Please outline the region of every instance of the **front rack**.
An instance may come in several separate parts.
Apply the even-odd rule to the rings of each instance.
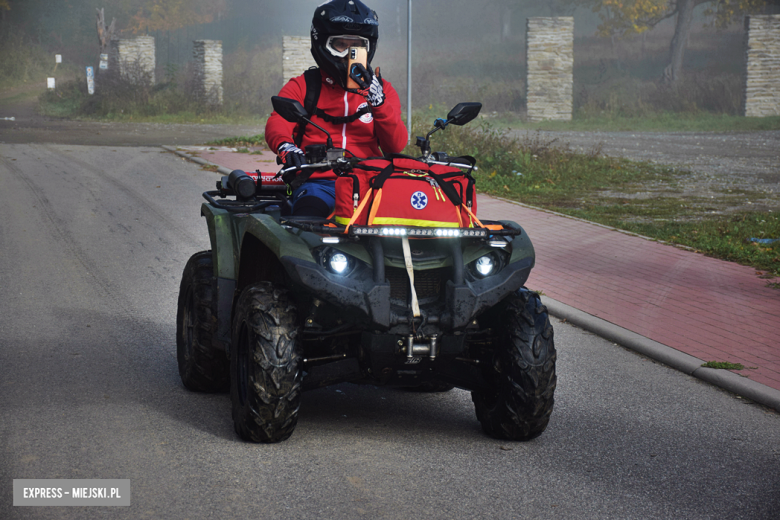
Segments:
[[[442,239],[449,238],[477,238],[486,239],[492,236],[516,236],[522,233],[520,229],[505,228],[501,223],[493,221],[483,221],[485,227],[479,228],[444,228],[401,226],[374,226],[354,225],[348,229],[344,226],[337,225],[326,219],[310,219],[288,218],[281,217],[281,225],[319,234],[338,235],[347,235],[352,238],[369,237],[401,237]]]
[[[289,202],[282,192],[269,196],[249,201],[242,201],[222,198],[219,202],[213,197],[224,197],[226,193],[216,190],[213,191],[205,191],[202,195],[210,204],[219,209],[222,209],[232,213],[251,213],[260,211],[272,206],[290,206]]]

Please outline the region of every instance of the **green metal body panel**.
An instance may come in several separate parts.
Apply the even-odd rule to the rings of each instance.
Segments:
[[[234,232],[233,221],[229,212],[214,207],[204,202],[201,208],[201,215],[206,218],[213,255],[214,267],[214,275],[218,277],[235,280],[237,276],[237,247],[238,239]]]
[[[201,213],[206,219],[214,258],[215,277],[236,280],[238,276],[241,246],[245,234],[251,234],[260,240],[278,258],[286,256],[312,261],[311,248],[321,244],[318,236],[311,233],[305,233],[298,230],[291,232],[281,227],[272,216],[265,214],[234,214],[203,203]]]

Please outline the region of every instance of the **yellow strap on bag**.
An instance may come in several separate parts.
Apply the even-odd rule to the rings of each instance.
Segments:
[[[345,229],[345,233],[348,233],[350,228],[354,223],[362,212],[365,206],[370,198],[370,195],[373,190],[369,190],[366,194],[364,198],[361,202],[357,209],[353,213],[351,218],[347,224]]]
[[[377,192],[374,198],[374,202],[372,206],[371,210],[369,214],[367,223],[369,226],[373,224],[375,218],[381,202],[382,194],[382,189],[380,188]]]
[[[479,227],[483,228],[485,227],[468,206],[464,205],[461,206],[467,211],[467,212],[474,221]]]

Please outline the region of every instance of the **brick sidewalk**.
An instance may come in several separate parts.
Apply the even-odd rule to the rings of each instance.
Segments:
[[[258,169],[262,172],[277,172],[281,167],[276,164],[276,154],[266,150],[259,154],[240,153],[234,152],[229,149],[220,147],[196,146],[179,146],[177,149],[228,169],[231,170],[240,169],[246,172],[254,172]]]
[[[478,199],[479,215],[494,219],[515,220],[526,230],[536,249],[536,265],[528,281],[529,287],[575,308],[705,361],[728,361],[750,367],[737,373],[780,391],[780,290],[766,287],[766,281],[757,277],[753,268],[711,258],[706,256],[592,224],[480,195]]]
[[[536,249],[536,265],[528,282],[529,287],[570,306],[705,361],[726,361],[742,364],[747,368],[737,373],[780,391],[780,290],[766,287],[766,280],[759,279],[752,268],[716,259],[603,227],[486,196],[478,197],[479,216],[491,219],[506,219],[516,221],[526,230]],[[278,171],[274,154],[269,152],[259,155],[207,150],[198,154],[202,158],[230,169]]]

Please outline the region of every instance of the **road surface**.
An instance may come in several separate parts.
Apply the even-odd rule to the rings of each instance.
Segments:
[[[467,391],[427,394],[346,384],[305,393],[299,423],[291,440],[273,446],[242,443],[232,430],[229,396],[190,394],[180,384],[175,357],[175,312],[180,274],[190,254],[209,248],[205,223],[199,216],[201,192],[212,188],[216,176],[156,147],[83,146],[68,144],[0,144],[0,349],[0,518],[437,518],[658,518],[769,519],[780,509],[780,416],[559,321],[554,322],[559,359],[555,409],[548,430],[538,439],[521,445],[483,436]],[[13,478],[131,479],[131,507],[12,507]]]

